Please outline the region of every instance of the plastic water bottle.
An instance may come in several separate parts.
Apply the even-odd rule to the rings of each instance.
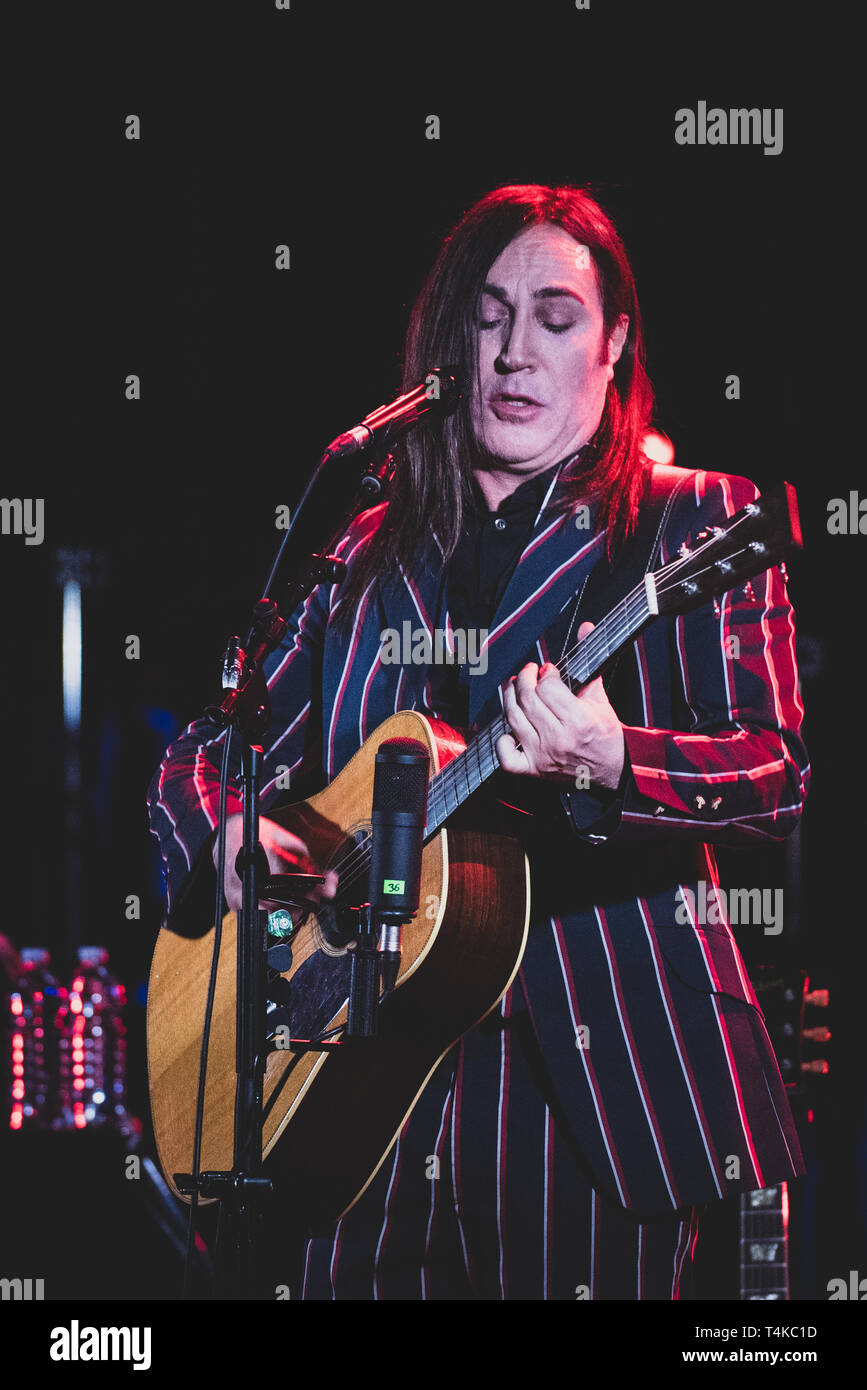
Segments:
[[[126,1132],[129,1122],[126,1107],[126,1032],[122,1012],[126,1001],[124,987],[107,969],[108,953],[103,947],[78,948],[76,967],[67,997],[58,1015],[59,1023],[61,1124],[62,1128],[113,1127]]]
[[[12,1130],[31,1128],[50,1128],[56,1113],[57,1099],[57,1059],[55,1047],[55,1017],[60,997],[59,986],[50,969],[50,955],[46,948],[32,947],[20,951],[22,974],[8,998],[7,1043],[10,1062],[10,1093],[11,1103],[9,1126]]]

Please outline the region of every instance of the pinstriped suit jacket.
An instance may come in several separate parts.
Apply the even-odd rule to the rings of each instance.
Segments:
[[[642,1216],[789,1179],[805,1171],[788,1104],[758,1004],[724,914],[712,908],[701,922],[690,905],[712,897],[717,874],[712,845],[780,840],[799,819],[809,779],[795,660],[794,622],[782,572],[776,567],[751,583],[676,619],[661,618],[623,655],[609,694],[625,729],[628,764],[624,793],[614,801],[538,779],[497,778],[535,814],[521,818],[532,869],[533,905],[521,982],[559,1112],[592,1172],[594,1185]],[[320,585],[293,615],[287,637],[266,666],[273,715],[265,746],[262,812],[287,799],[277,786],[281,769],[290,768],[295,800],[335,776],[387,715],[405,707],[440,716],[428,666],[383,663],[379,656],[383,629],[448,629],[446,570],[440,563],[410,580],[402,573],[361,599],[348,640],[337,636],[331,621],[341,601],[339,586]],[[552,515],[562,470],[556,473],[489,629],[486,672],[462,670],[472,727],[481,727],[501,709],[501,685],[528,660],[558,660],[573,617],[574,598],[604,552],[604,533],[576,525],[576,514]],[[148,791],[151,821],[164,861],[169,926],[182,907],[192,881],[212,872],[209,849],[216,824],[222,737],[208,721],[197,721],[169,747]],[[662,536],[661,563],[705,526],[718,524],[759,494],[748,479],[673,469],[685,479]],[[384,505],[357,518],[339,547],[350,567],[383,518]],[[240,794],[230,786],[229,812],[240,810]]]

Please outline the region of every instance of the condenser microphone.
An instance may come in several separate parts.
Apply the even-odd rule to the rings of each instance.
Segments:
[[[372,840],[367,902],[361,907],[356,945],[352,958],[346,1037],[352,1039],[376,1037],[380,980],[384,996],[395,988],[401,960],[401,925],[413,917],[419,906],[422,849],[427,807],[429,755],[425,745],[415,739],[397,738],[382,742],[375,758],[372,815]]]
[[[369,894],[372,918],[383,925],[382,980],[384,994],[394,988],[399,970],[401,925],[415,915],[419,906],[422,848],[426,820],[429,773],[429,755],[426,746],[416,739],[396,738],[383,742],[376,754],[374,776]]]
[[[418,386],[369,414],[356,426],[340,435],[329,444],[323,456],[323,462],[331,458],[352,456],[374,444],[390,444],[423,417],[431,412],[448,415],[456,408],[461,395],[454,368],[443,369],[433,368]]]

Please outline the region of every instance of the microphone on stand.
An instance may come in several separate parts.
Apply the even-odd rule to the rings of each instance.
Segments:
[[[382,975],[384,992],[394,988],[400,963],[401,926],[416,914],[419,904],[422,846],[427,808],[429,769],[429,752],[419,740],[396,737],[383,743],[376,754],[374,780],[372,820],[372,847],[369,887],[372,915],[384,928]]]
[[[413,389],[367,415],[359,424],[334,439],[325,450],[323,462],[331,458],[349,456],[364,450],[374,443],[381,444],[390,443],[430,411],[448,415],[454,411],[461,397],[456,378],[456,368],[442,369],[434,368],[428,374],[425,380]]]
[[[375,1036],[375,1011],[379,996],[380,971],[384,995],[394,990],[401,961],[401,927],[416,914],[419,904],[422,848],[426,820],[429,772],[429,755],[426,746],[416,739],[398,738],[384,741],[375,757],[372,820],[372,844],[369,884],[369,902],[363,910],[358,940],[352,961],[347,1028],[347,1037]],[[377,949],[382,936],[382,950]]]

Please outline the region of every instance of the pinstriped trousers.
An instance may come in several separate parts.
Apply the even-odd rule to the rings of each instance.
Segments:
[[[493,1013],[452,1048],[435,1071],[382,1167],[358,1202],[333,1229],[306,1242],[300,1296],[308,1300],[672,1300],[687,1296],[698,1229],[698,1210],[690,1207],[644,1223],[594,1190],[578,1149],[561,1120],[530,1026],[520,982],[516,981]]]

